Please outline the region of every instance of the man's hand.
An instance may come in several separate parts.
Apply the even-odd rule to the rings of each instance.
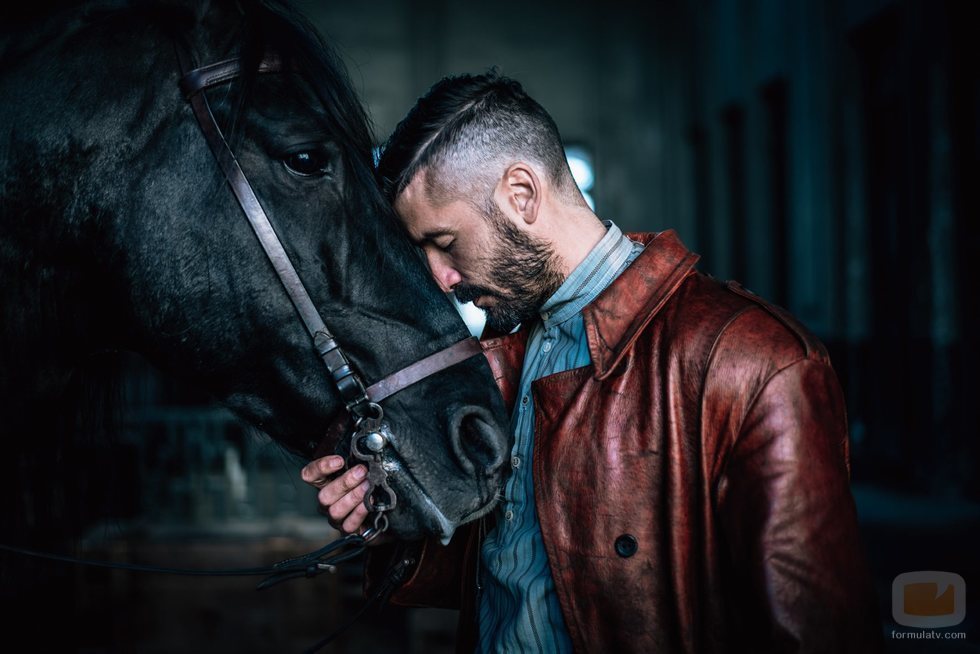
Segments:
[[[320,512],[326,515],[334,527],[345,533],[355,533],[361,527],[368,512],[363,501],[370,486],[366,480],[367,468],[359,464],[342,474],[338,474],[344,465],[344,458],[333,455],[316,459],[305,466],[301,472],[301,478],[307,483],[319,489],[318,500]]]

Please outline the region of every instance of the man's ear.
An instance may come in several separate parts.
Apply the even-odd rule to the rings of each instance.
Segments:
[[[518,215],[528,225],[533,224],[537,219],[542,197],[540,181],[534,170],[528,163],[518,162],[509,166],[505,171],[501,179],[500,186],[503,196],[503,204]]]

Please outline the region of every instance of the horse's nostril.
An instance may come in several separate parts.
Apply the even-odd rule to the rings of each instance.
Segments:
[[[464,407],[456,412],[453,429],[450,434],[454,452],[461,466],[470,473],[491,476],[501,468],[507,456],[507,440],[505,435],[496,427],[491,419],[482,409],[475,407]]]

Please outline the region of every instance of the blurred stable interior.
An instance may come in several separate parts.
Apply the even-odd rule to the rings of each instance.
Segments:
[[[496,3],[455,3],[442,0],[379,0],[369,3],[305,1],[298,4],[340,50],[383,139],[419,95],[444,74],[482,71],[492,65],[520,81],[549,110],[592,178],[589,191],[599,216],[630,230],[676,229],[687,246],[702,255],[701,270],[723,279],[732,278],[792,311],[827,344],[847,395],[852,441],[852,477],[868,551],[878,583],[884,632],[891,631],[890,590],[893,577],[909,570],[945,570],[962,574],[975,597],[980,591],[980,454],[977,401],[980,276],[968,272],[980,258],[980,214],[976,190],[980,138],[980,92],[974,31],[962,2],[701,0],[690,2],[537,2],[514,11]],[[87,501],[110,508],[112,519],[91,525],[81,549],[88,556],[179,565],[257,565],[313,548],[333,535],[315,509],[313,492],[298,481],[300,463],[194,391],[161,378],[139,360],[126,360],[124,427],[108,444],[77,445],[94,481]],[[331,630],[361,604],[357,571],[254,593],[251,579],[200,580],[78,570],[79,652],[297,652]],[[390,610],[364,619],[333,651],[451,652],[455,616],[451,612]],[[889,651],[978,651],[980,602],[967,607],[966,642],[885,641]]]

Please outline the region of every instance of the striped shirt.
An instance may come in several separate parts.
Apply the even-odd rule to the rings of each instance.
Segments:
[[[613,223],[604,221],[607,233],[539,310],[541,320],[535,322],[529,335],[518,398],[511,421],[511,428],[515,438],[511,461],[512,470],[505,486],[503,499],[496,509],[497,527],[486,536],[481,552],[478,652],[572,652],[572,646],[561,612],[543,544],[535,506],[531,468],[534,432],[534,408],[530,385],[537,379],[591,363],[581,311],[601,293],[640,253],[642,245],[632,242]]]

